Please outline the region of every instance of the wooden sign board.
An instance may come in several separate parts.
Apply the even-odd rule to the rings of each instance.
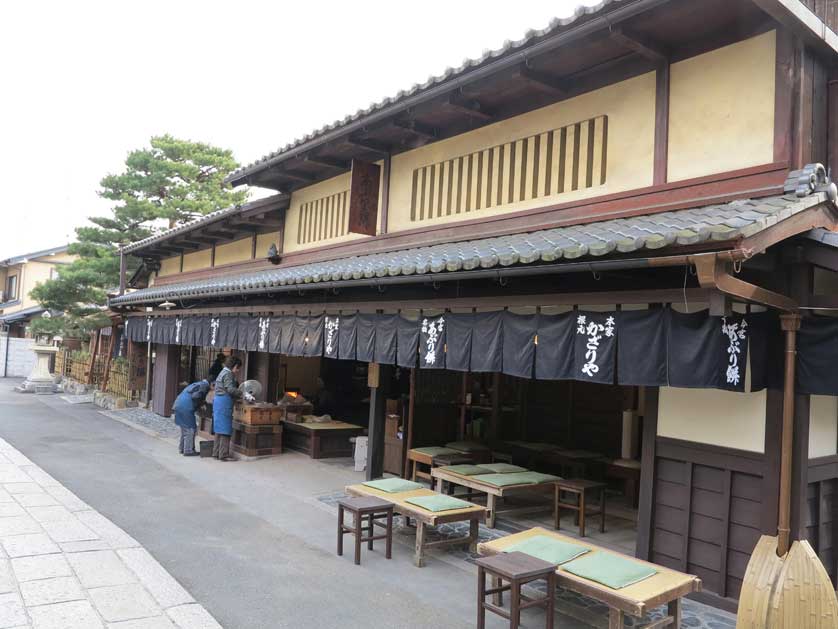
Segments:
[[[379,190],[380,182],[380,167],[375,164],[355,159],[352,159],[349,207],[349,219],[348,232],[375,236],[377,231]]]

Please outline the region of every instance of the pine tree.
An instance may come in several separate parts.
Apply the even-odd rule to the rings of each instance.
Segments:
[[[135,242],[208,213],[246,202],[247,190],[233,190],[224,181],[225,177],[239,166],[230,151],[203,143],[181,140],[168,135],[151,138],[150,147],[132,151],[128,156],[123,173],[106,175],[100,182],[99,196],[114,202],[109,216],[89,217],[90,224],[76,229],[77,242],[70,245],[69,252],[80,256],[72,264],[62,269],[58,277],[45,282],[33,289],[31,296],[46,309],[63,312],[66,316],[35,320],[33,330],[77,336],[108,323],[101,311],[107,300],[107,293],[119,285],[119,248]],[[139,262],[133,262],[128,271],[133,272]]]

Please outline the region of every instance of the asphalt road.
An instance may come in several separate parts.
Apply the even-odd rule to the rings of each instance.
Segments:
[[[417,569],[412,566],[410,546],[395,543],[393,560],[384,560],[383,552],[363,553],[361,567],[355,567],[349,556],[335,557],[335,517],[312,496],[340,489],[347,481],[346,470],[292,454],[254,462],[221,463],[213,460],[181,457],[170,442],[139,432],[100,414],[91,404],[71,405],[57,397],[13,393],[14,380],[0,380],[0,435],[85,501],[132,535],[228,629],[427,628],[463,628],[475,626],[475,576],[466,569],[431,557],[426,568]],[[506,627],[502,620],[491,618],[488,627]],[[532,626],[541,626],[544,617],[539,615]]]

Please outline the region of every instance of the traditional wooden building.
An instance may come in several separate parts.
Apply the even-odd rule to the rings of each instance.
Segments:
[[[250,375],[272,383],[268,396],[296,387],[311,394],[317,378],[374,386],[369,391],[370,474],[380,474],[391,437],[384,434],[385,399],[406,392],[404,440],[411,445],[434,445],[465,436],[527,453],[528,443],[552,444],[599,453],[606,476],[639,482],[636,555],[701,576],[705,599],[724,607],[735,607],[748,558],[760,534],[785,528],[781,494],[791,500],[791,538],[810,540],[833,579],[838,575],[838,397],[838,325],[831,315],[838,306],[837,192],[827,173],[837,165],[838,95],[833,75],[838,47],[835,3],[784,0],[607,0],[294,141],[230,176],[230,182],[274,189],[276,196],[205,217],[124,248],[153,272],[148,286],[114,298],[110,306],[128,314],[128,338],[156,346],[155,382],[171,396],[186,359],[224,347],[248,353]],[[791,340],[798,329],[797,383],[783,383],[783,329]],[[793,392],[787,426],[793,427],[790,464],[781,465],[783,398]],[[781,478],[781,466],[790,473],[790,494]]]

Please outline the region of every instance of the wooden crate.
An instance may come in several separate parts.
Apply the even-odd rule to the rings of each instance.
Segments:
[[[295,423],[299,423],[303,421],[303,416],[313,414],[313,405],[310,403],[305,403],[301,404],[279,406],[280,412],[280,420]]]
[[[234,408],[233,419],[244,424],[257,425],[278,424],[281,417],[281,412],[279,407],[273,406],[259,406],[243,404],[237,404]]]
[[[282,425],[252,425],[233,421],[233,433],[231,442],[233,451],[246,456],[260,456],[280,454],[282,450],[282,440],[283,430]]]

